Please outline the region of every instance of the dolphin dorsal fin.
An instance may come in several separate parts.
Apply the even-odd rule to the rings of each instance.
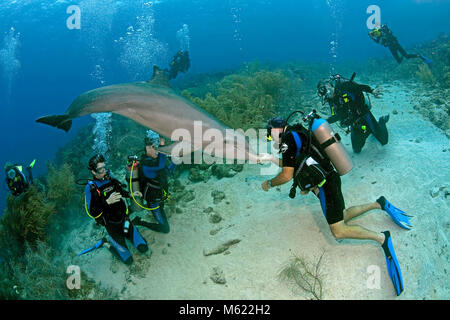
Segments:
[[[168,76],[165,71],[158,67],[159,66],[154,65],[153,68],[153,74],[152,78],[147,81],[148,83],[155,84],[160,86],[164,86],[170,88],[171,88],[169,82]]]

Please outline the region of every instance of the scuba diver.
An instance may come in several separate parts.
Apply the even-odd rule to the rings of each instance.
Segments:
[[[159,83],[160,85],[169,86],[169,80],[176,78],[179,72],[183,72],[184,73],[188,70],[190,66],[190,62],[189,55],[188,51],[178,51],[174,56],[172,60],[169,64],[169,68],[162,69],[156,65],[153,66],[153,75],[151,81],[155,83]]]
[[[370,38],[376,42],[386,47],[388,47],[394,57],[399,65],[403,60],[403,58],[409,59],[414,58],[421,58],[426,64],[430,66],[432,62],[431,60],[423,55],[419,54],[408,54],[404,49],[399,43],[397,39],[393,34],[391,30],[385,24],[380,27],[376,27],[371,31],[369,33]]]
[[[128,207],[122,197],[128,198],[131,196],[127,191],[123,189],[123,185],[116,179],[112,178],[109,171],[105,166],[105,158],[101,155],[97,154],[89,160],[88,168],[94,177],[86,184],[85,191],[85,207],[87,214],[99,224],[105,227],[108,234],[107,240],[110,245],[108,245],[110,251],[121,259],[126,264],[131,264],[133,260],[132,256],[125,242],[125,238],[130,239],[135,247],[142,253],[146,252],[149,249],[147,243],[140,234],[135,226],[130,221],[128,217]],[[140,196],[141,192],[137,192],[132,196]],[[101,242],[104,242],[102,238]]]
[[[25,192],[33,182],[32,169],[34,167],[36,160],[34,159],[26,169],[26,176],[23,172],[23,165],[14,164],[7,162],[4,167],[6,178],[5,180],[13,196],[19,196]]]
[[[170,69],[164,69],[164,70],[168,76],[169,81],[170,80],[176,78],[176,77],[180,71],[181,72],[186,73],[190,66],[190,62],[189,55],[188,51],[184,51],[180,50],[174,56],[172,60],[169,64]]]
[[[403,291],[403,283],[400,266],[397,260],[389,231],[375,232],[353,224],[347,224],[350,220],[359,216],[368,211],[375,209],[381,209],[387,212],[394,222],[403,228],[410,229],[411,227],[408,217],[404,212],[396,208],[382,196],[373,202],[346,208],[341,188],[341,176],[349,172],[352,168],[352,163],[340,140],[339,135],[334,133],[329,125],[325,120],[320,118],[315,111],[302,118],[308,125],[307,129],[299,123],[292,126],[288,125],[289,119],[296,111],[289,116],[286,120],[281,118],[272,118],[267,122],[268,140],[273,140],[279,144],[279,153],[282,153],[282,159],[268,155],[262,157],[262,161],[266,162],[270,161],[281,167],[282,171],[275,177],[262,183],[261,188],[265,191],[293,180],[293,184],[289,196],[294,199],[297,187],[299,187],[303,196],[312,191],[319,200],[323,213],[335,238],[340,239],[365,239],[377,241],[382,247],[386,256],[387,269],[397,295]]]
[[[157,232],[166,233],[170,233],[170,226],[164,210],[164,201],[170,197],[168,190],[168,173],[172,173],[175,169],[176,165],[172,163],[166,168],[167,155],[161,153],[156,150],[161,144],[162,147],[165,143],[163,138],[160,138],[159,134],[149,129],[144,140],[145,146],[145,153],[137,163],[137,156],[132,156],[128,158],[131,163],[128,167],[130,172],[129,183],[131,187],[142,190],[142,198],[145,202],[147,207],[142,206],[134,197],[133,200],[142,208],[151,211],[157,223],[146,222],[139,217],[133,219],[134,224],[146,227]],[[133,172],[130,168],[134,168]],[[135,175],[134,180],[132,174]]]
[[[367,85],[362,85],[353,81],[355,74],[354,72],[350,80],[346,80],[338,74],[330,77],[330,79],[324,79],[320,81],[317,86],[318,94],[322,99],[322,104],[328,103],[331,110],[331,116],[326,120],[331,124],[339,120],[342,127],[351,127],[346,131],[351,133],[352,148],[355,153],[360,153],[369,135],[373,134],[378,141],[383,145],[388,144],[388,133],[386,124],[389,120],[389,114],[385,116],[380,117],[378,123],[370,110],[371,104],[369,99],[364,96],[364,92],[370,93],[377,97],[381,96],[381,86],[374,89]]]

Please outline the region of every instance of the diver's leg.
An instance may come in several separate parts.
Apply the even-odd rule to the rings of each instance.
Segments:
[[[372,231],[360,226],[356,225],[348,225],[343,220],[331,225],[330,226],[331,231],[337,239],[363,239],[372,240],[376,241],[382,245],[384,242],[385,238],[383,233],[376,232]]]
[[[402,57],[398,55],[397,48],[398,47],[393,46],[389,46],[389,49],[391,53],[398,63],[399,64],[401,63],[403,59]]]
[[[134,246],[142,253],[146,252],[148,249],[148,244],[139,232],[137,228],[132,224],[130,226],[130,232],[129,236],[131,241],[132,241]]]
[[[416,54],[408,54],[404,49],[404,48],[399,45],[398,46],[398,50],[402,56],[406,58],[407,59],[416,58],[420,58],[420,55]]]
[[[134,261],[131,254],[127,247],[123,233],[123,229],[121,224],[117,225],[119,226],[107,224],[106,229],[108,233],[108,241],[111,246],[109,248],[113,255],[117,256],[121,260],[126,264],[130,264]]]
[[[154,202],[150,203],[150,208],[153,208],[152,213],[155,218],[158,222],[159,223],[153,223],[145,221],[138,217],[133,220],[134,224],[143,226],[148,228],[154,231],[164,233],[169,233],[170,231],[170,227],[162,205],[162,206],[157,202]]]
[[[379,118],[379,122],[377,122],[375,118],[370,111],[365,117],[364,119],[371,132],[375,137],[382,145],[386,145],[388,142],[388,133],[386,124],[389,120],[389,115],[383,116]]]
[[[159,209],[154,211],[153,214],[156,220],[158,221],[159,225],[159,230],[157,231],[164,233],[168,233],[170,232],[170,228],[169,223],[167,217],[165,213],[164,207],[164,203],[162,200],[160,203],[160,207]]]
[[[365,144],[367,138],[370,133],[366,132],[364,132],[359,124],[356,124],[351,126],[351,136],[352,148],[355,153],[360,153],[362,149]]]
[[[346,222],[367,212],[374,209],[381,209],[380,205],[376,202],[372,202],[374,203],[371,203],[360,205],[350,207],[344,210],[344,222]]]
[[[29,184],[33,184],[32,168],[29,165],[27,168],[27,173],[28,177],[27,177]]]
[[[319,198],[323,212],[330,227],[330,230],[337,239],[349,238],[358,239],[369,239],[377,241],[381,244],[384,242],[384,236],[382,233],[378,233],[371,231],[359,226],[350,226],[346,224],[346,219],[355,217],[368,210],[382,207],[376,202],[370,205],[359,207],[361,208],[353,207],[345,211],[345,204],[341,188],[341,180],[339,174],[336,172],[332,172],[327,177],[326,183],[321,187],[319,189],[317,196]]]

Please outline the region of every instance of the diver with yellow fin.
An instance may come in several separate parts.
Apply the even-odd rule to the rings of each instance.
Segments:
[[[36,162],[35,158],[30,164],[30,165],[26,167],[26,173],[23,172],[23,166],[18,164],[14,164],[7,162],[4,167],[5,172],[6,176],[6,183],[13,196],[19,196],[25,192],[33,182],[32,169]]]

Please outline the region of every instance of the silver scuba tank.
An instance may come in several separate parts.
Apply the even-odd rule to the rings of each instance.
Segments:
[[[327,155],[333,164],[337,171],[341,176],[349,172],[353,167],[352,161],[349,155],[340,141],[341,140],[339,135],[334,133],[327,121],[321,118],[314,118],[312,124],[311,130],[317,140],[320,144]]]

